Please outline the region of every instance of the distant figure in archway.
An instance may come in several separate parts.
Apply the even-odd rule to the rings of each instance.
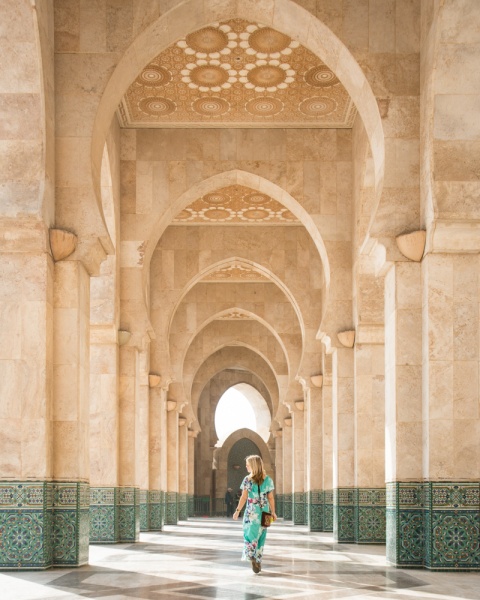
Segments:
[[[273,493],[274,483],[270,476],[266,474],[262,458],[256,455],[246,457],[246,467],[249,474],[244,479],[241,485],[243,491],[233,517],[236,521],[244,505],[246,505],[243,521],[243,527],[244,545],[242,559],[251,561],[253,573],[260,573],[264,546],[268,529],[261,525],[262,512],[271,512],[275,521],[277,517],[275,511],[275,502]]]
[[[232,488],[228,488],[226,494],[225,493],[226,514],[227,518],[232,516],[233,514],[233,501]]]

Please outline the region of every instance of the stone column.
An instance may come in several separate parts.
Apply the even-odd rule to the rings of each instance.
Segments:
[[[11,235],[14,223],[1,224],[0,247],[0,315],[2,331],[0,338],[0,380],[2,384],[2,394],[0,402],[0,494],[2,498],[0,509],[0,519],[3,524],[0,548],[0,568],[11,569],[49,568],[52,563],[51,544],[53,455],[52,457],[53,312],[54,263],[46,248],[48,232],[43,226],[38,228],[38,247],[7,244],[8,236],[4,235],[5,226]],[[15,238],[34,241],[34,230],[29,230]],[[31,542],[27,544],[18,543],[22,536]]]
[[[166,389],[158,385],[150,388],[149,397],[149,485],[148,502],[149,508],[148,512],[149,524],[148,529],[151,531],[161,531],[163,526],[162,493],[162,424],[166,417]]]
[[[333,474],[334,496],[334,537],[337,542],[353,542],[355,538],[354,525],[354,516],[357,503],[354,476],[354,408],[353,385],[353,350],[349,348],[337,348],[333,355],[333,393],[332,397],[333,419]]]
[[[186,520],[188,516],[188,507],[187,503],[188,489],[188,429],[185,417],[179,416],[178,447],[179,454],[178,459],[178,466],[179,474],[178,479],[179,485],[178,508],[178,520]]]
[[[89,374],[90,278],[82,263],[75,261],[63,261],[55,263],[54,312],[53,385],[53,408],[52,417],[53,439],[53,501],[52,524],[54,541],[52,562],[55,566],[80,565],[88,563],[89,520]]]
[[[118,502],[119,524],[119,542],[133,542],[139,540],[140,524],[139,489],[137,484],[136,473],[138,425],[139,371],[139,364],[138,349],[132,345],[125,345],[120,347],[119,409],[119,430],[120,434],[119,457],[119,481]]]
[[[357,505],[355,517],[355,539],[357,543],[385,543],[386,510],[385,471],[385,404],[384,381],[384,326],[370,326],[358,325],[356,333],[356,341],[354,350],[355,372],[355,485],[357,489]]]
[[[397,262],[392,265],[385,276],[385,425],[386,429],[385,448],[385,473],[387,492],[386,534],[387,558],[390,563],[403,567],[422,567],[424,548],[422,462],[422,327],[421,268],[418,262]]]
[[[293,515],[292,512],[292,468],[293,464],[292,455],[293,451],[292,438],[292,419],[290,416],[284,419],[283,438],[283,504],[284,520],[292,520]]]
[[[197,432],[189,429],[188,432],[188,476],[187,480],[188,484],[188,495],[187,499],[188,513],[187,517],[194,517],[194,500],[195,488],[194,484],[195,472],[195,439],[197,435]]]
[[[305,439],[304,406],[304,399],[295,401],[292,416],[292,455],[293,461],[292,474],[293,496],[292,517],[294,525],[305,525],[307,522],[305,489]]]
[[[277,430],[273,432],[275,440],[275,493],[276,506],[277,516],[283,518],[284,514],[284,502],[283,463],[284,459],[283,452],[283,430]]]
[[[176,409],[176,402],[171,400],[167,400],[167,465],[166,463],[167,471],[166,504],[165,524],[174,525],[178,523],[178,504],[179,482],[179,438],[178,413]]]
[[[322,441],[322,388],[311,385],[306,389],[305,396],[306,401],[305,422],[305,430],[307,433],[307,459],[306,463],[307,477],[308,503],[308,523],[310,531],[324,531],[323,508],[323,464]]]
[[[118,391],[118,370],[119,356],[117,338],[117,330],[116,326],[91,325],[90,330],[90,541],[96,543],[114,543],[118,541],[118,516],[116,499],[118,494],[118,472],[119,468],[118,453],[119,438]]]
[[[136,454],[136,485],[139,489],[140,531],[149,531],[148,500],[149,480],[149,395],[148,374],[143,371],[140,376],[138,399],[136,405]],[[146,359],[145,353],[142,353],[141,359],[141,364],[144,364]]]
[[[333,412],[332,399],[333,397],[332,354],[323,353],[323,374],[322,397],[323,404],[322,421],[322,438],[323,478],[323,498],[324,514],[323,531],[329,532],[333,530]]]
[[[479,494],[480,480],[480,425],[478,369],[479,365],[479,281],[479,254],[427,254],[422,261],[423,295],[423,461],[425,542],[424,564],[428,569],[465,570],[480,568]]]

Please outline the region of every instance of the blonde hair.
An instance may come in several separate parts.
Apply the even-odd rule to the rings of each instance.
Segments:
[[[261,457],[257,455],[251,455],[245,458],[252,470],[249,475],[250,479],[256,483],[261,485],[265,479],[267,475],[264,466],[263,461]]]

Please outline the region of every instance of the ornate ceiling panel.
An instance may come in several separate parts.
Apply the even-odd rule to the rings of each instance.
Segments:
[[[280,203],[269,196],[245,186],[237,185],[231,185],[217,190],[204,196],[190,204],[175,217],[172,224],[189,224],[196,225],[200,224],[243,225],[300,225],[300,223],[292,213]]]
[[[334,73],[311,52],[289,37],[273,29],[239,19],[235,19],[206,27],[190,34],[158,55],[140,74],[127,90],[118,111],[120,122],[123,127],[214,126],[278,126],[346,128],[353,126],[356,110],[347,92]]]
[[[262,282],[267,283],[271,281],[261,273],[257,271],[250,265],[238,262],[235,262],[231,264],[223,267],[205,276],[202,280],[202,282],[226,282],[230,283],[235,282]]]

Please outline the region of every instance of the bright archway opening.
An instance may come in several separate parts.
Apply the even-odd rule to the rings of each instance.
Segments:
[[[218,441],[216,446],[221,447],[226,439],[233,433],[240,429],[247,428],[255,432],[267,443],[270,435],[271,415],[267,404],[264,398],[255,388],[248,384],[240,383],[230,388],[223,394],[218,403],[215,414],[215,428]]]

